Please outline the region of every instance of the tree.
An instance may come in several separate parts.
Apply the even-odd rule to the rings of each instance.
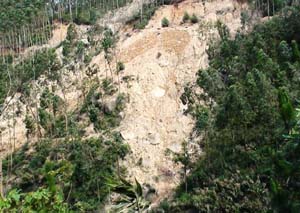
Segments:
[[[106,29],[103,34],[103,37],[101,43],[103,49],[105,54],[105,59],[107,63],[112,76],[113,76],[112,70],[111,67],[111,63],[113,55],[113,49],[115,46],[116,39],[114,35],[114,34],[111,29]],[[106,76],[107,78],[107,73]]]
[[[297,42],[294,40],[292,41],[292,45],[293,57],[294,61],[298,61],[300,64],[300,53]]]
[[[287,132],[289,132],[291,124],[291,123],[293,120],[295,115],[293,106],[292,105],[287,93],[285,89],[284,88],[280,88],[278,93],[278,97],[280,110],[281,115],[283,120],[285,124],[285,128]]]

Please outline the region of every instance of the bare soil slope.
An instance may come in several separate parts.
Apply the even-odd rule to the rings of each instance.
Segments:
[[[132,179],[136,178],[139,182],[153,186],[156,190],[157,194],[155,201],[168,197],[176,186],[180,183],[180,166],[175,164],[170,157],[165,154],[167,149],[177,152],[181,152],[181,145],[183,141],[189,141],[195,121],[189,116],[184,115],[185,106],[180,102],[180,97],[186,84],[195,81],[197,70],[207,67],[208,63],[206,52],[210,39],[216,39],[217,30],[213,24],[219,19],[228,26],[233,35],[240,26],[240,15],[242,10],[248,6],[241,5],[231,0],[220,0],[208,2],[204,5],[200,1],[187,0],[182,2],[178,6],[170,5],[161,7],[150,21],[146,29],[139,31],[134,30],[129,27],[121,28],[119,33],[120,39],[117,45],[117,59],[125,63],[125,70],[120,74],[121,84],[121,92],[129,95],[129,102],[123,114],[123,120],[119,129],[123,138],[129,145],[132,152],[123,163],[128,169],[128,177]],[[6,144],[14,143],[19,148],[26,140],[26,134],[24,122],[25,113],[13,116],[14,109],[20,102],[16,96],[5,114],[5,118],[1,118],[0,122],[1,136],[1,143]],[[86,77],[85,69],[76,71],[76,75],[71,72],[64,74],[67,102],[67,106],[75,106],[80,98],[80,88]],[[99,78],[105,78],[108,69],[102,53],[92,59],[90,66],[98,65],[101,72],[97,74]],[[50,41],[48,46],[54,46],[60,43],[66,36],[66,26],[61,26]],[[182,18],[185,11],[191,14],[196,14],[200,22],[196,24],[181,24]],[[170,22],[170,26],[166,28],[161,28],[161,21],[165,16]],[[20,108],[24,113],[27,107],[21,104]],[[114,74],[114,81],[118,83],[118,77]],[[130,77],[131,81],[125,81],[124,78]],[[127,7],[131,10],[138,7]],[[126,13],[124,8],[121,13]],[[91,130],[91,135],[95,133]]]
[[[121,84],[121,91],[129,94],[130,102],[125,110],[124,119],[121,124],[120,130],[125,142],[129,144],[132,151],[124,163],[128,170],[128,176],[132,179],[136,178],[139,182],[153,186],[157,192],[157,201],[169,196],[174,188],[180,181],[180,166],[174,164],[171,157],[166,156],[166,150],[169,149],[175,152],[181,152],[181,142],[190,140],[194,122],[192,118],[183,114],[185,107],[179,100],[186,83],[196,80],[196,74],[199,68],[205,68],[208,64],[206,50],[210,39],[215,38],[216,30],[214,23],[219,19],[225,23],[233,34],[240,26],[240,15],[242,8],[247,5],[240,5],[230,0],[209,2],[204,5],[198,2],[188,0],[181,3],[177,7],[170,5],[160,8],[144,30],[137,32],[128,29],[121,33],[121,41],[118,45],[119,59],[124,62],[126,68],[121,77],[128,76],[133,77],[134,81]],[[185,11],[191,14],[196,14],[199,18],[199,24],[181,24],[182,18]],[[103,55],[94,58],[93,62],[104,68]],[[161,28],[161,21],[164,16],[170,20],[170,26],[166,28]]]

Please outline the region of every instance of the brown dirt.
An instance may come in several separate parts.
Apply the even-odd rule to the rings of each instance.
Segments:
[[[189,141],[194,124],[194,120],[189,116],[184,115],[183,111],[186,107],[180,102],[180,97],[186,84],[196,80],[196,74],[199,69],[207,67],[208,63],[206,52],[209,40],[215,37],[217,31],[214,27],[214,23],[219,19],[225,23],[234,34],[240,25],[240,14],[245,5],[240,5],[231,0],[206,2],[205,9],[201,3],[190,0],[186,0],[179,4],[177,8],[172,5],[161,7],[150,21],[146,29],[137,32],[127,28],[120,35],[120,41],[117,45],[117,59],[125,62],[125,70],[121,72],[120,77],[133,76],[135,80],[129,83],[121,82],[121,91],[129,95],[130,101],[124,112],[124,118],[119,129],[125,142],[129,144],[132,152],[122,164],[128,169],[128,178],[136,178],[139,182],[152,185],[157,191],[155,203],[172,195],[174,188],[181,182],[180,171],[181,167],[175,164],[170,157],[165,154],[167,149],[177,152],[181,152],[181,145],[184,140]],[[77,89],[87,77],[84,70],[80,70],[75,74],[69,73],[64,77],[67,85],[71,85],[66,94],[69,106],[74,106],[78,99]],[[98,65],[101,72],[97,74],[100,79],[105,77],[109,72],[102,53],[92,59],[91,66]],[[195,25],[187,24],[182,25],[181,21],[185,10],[190,14],[194,13],[200,18],[200,23]],[[65,36],[67,27],[63,26],[54,33],[55,38],[51,39],[50,45],[54,45],[60,42]],[[20,144],[25,142],[24,124],[22,121],[25,115],[21,115],[16,127],[20,129],[20,133],[15,140]],[[7,120],[1,120],[0,125],[4,128],[2,136],[7,142],[12,128],[7,126]],[[166,16],[170,21],[170,27],[161,29],[161,19]],[[117,77],[114,73],[113,78],[117,82]]]

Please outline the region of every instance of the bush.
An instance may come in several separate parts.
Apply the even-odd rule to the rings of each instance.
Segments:
[[[144,29],[147,25],[149,21],[154,14],[158,7],[159,6],[153,3],[152,3],[150,4],[143,4],[143,15],[141,18],[141,13],[138,13],[131,17],[131,18],[128,22],[127,20],[127,24],[132,24],[134,29]]]
[[[33,117],[28,115],[29,114],[27,114],[24,121],[25,125],[27,132],[26,130],[26,135],[27,137],[34,133],[35,129],[35,123]]]
[[[74,24],[70,24],[67,30],[67,35],[66,39],[70,41],[74,41],[72,40],[76,39],[77,35],[76,26]]]
[[[162,27],[168,27],[169,25],[169,20],[165,17],[164,17],[161,22]]]
[[[91,62],[93,57],[91,56],[93,55],[88,54],[84,56],[84,63],[87,65]]]
[[[0,200],[0,212],[96,212],[106,200],[110,193],[110,187],[107,180],[113,179],[117,179],[117,161],[123,159],[129,151],[128,146],[124,144],[116,132],[115,135],[110,136],[110,139],[94,138],[83,140],[76,138],[71,141],[67,140],[58,140],[54,142],[50,140],[44,140],[31,146],[32,153],[26,152],[28,150],[25,146],[13,156],[18,158],[19,163],[17,164],[14,157],[14,166],[16,170],[12,171],[14,176],[18,176],[20,179],[19,183],[13,182],[13,189],[17,188],[25,192],[19,195],[11,192],[7,194],[6,198]],[[7,170],[9,161],[3,161],[4,174],[7,174]],[[61,207],[69,207],[74,211],[69,211]],[[123,175],[122,167],[119,175]],[[41,191],[46,193],[40,193]]]
[[[125,68],[125,66],[123,62],[118,62],[117,65],[117,72],[123,71]]]
[[[194,13],[190,18],[191,23],[193,23],[194,24],[199,22],[198,18]]]
[[[183,23],[187,23],[190,19],[190,17],[188,13],[186,12],[185,11],[182,21]]]

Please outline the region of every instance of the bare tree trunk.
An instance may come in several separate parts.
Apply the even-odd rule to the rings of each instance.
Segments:
[[[72,9],[71,0],[68,1],[69,5],[69,10],[71,22],[73,22],[72,11]]]
[[[0,152],[0,195],[2,199],[3,197],[3,178],[2,163],[2,155]],[[2,144],[3,146],[2,139],[2,133],[0,129],[1,148],[2,151]]]
[[[185,189],[186,194],[187,192],[188,187],[186,186],[188,186],[187,183],[187,168],[188,167],[184,166],[184,175]]]
[[[267,7],[268,19],[270,18],[270,0],[267,0]]]

